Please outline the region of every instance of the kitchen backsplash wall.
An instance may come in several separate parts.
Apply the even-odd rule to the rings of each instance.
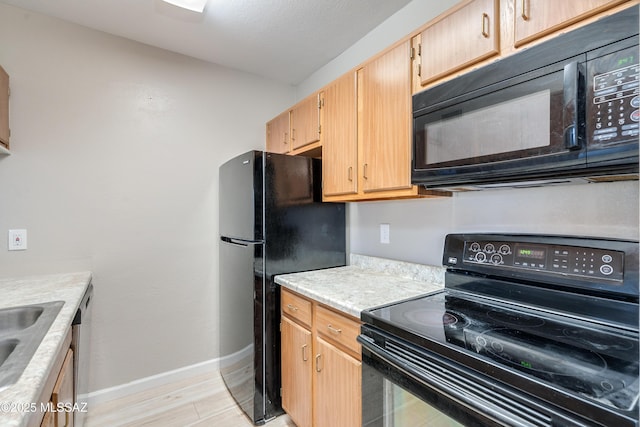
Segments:
[[[385,202],[353,203],[349,204],[351,252],[431,265],[442,265],[442,253],[445,235],[449,233],[468,232],[502,232],[562,234],[630,239],[639,240],[639,188],[637,180],[628,182],[572,185],[537,188],[491,190],[467,193],[457,193],[451,198]],[[380,244],[380,224],[390,224],[390,244]]]

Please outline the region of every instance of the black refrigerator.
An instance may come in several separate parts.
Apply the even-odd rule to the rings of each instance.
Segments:
[[[279,288],[273,277],[278,274],[342,266],[346,264],[345,205],[340,203],[321,203],[321,161],[316,159],[255,151],[251,151],[231,159],[221,166],[219,172],[219,218],[220,242],[219,249],[220,295],[219,299],[220,327],[220,371],[225,384],[240,407],[257,426],[282,413],[280,390],[280,301]]]

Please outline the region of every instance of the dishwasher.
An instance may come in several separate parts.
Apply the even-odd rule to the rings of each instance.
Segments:
[[[91,329],[91,301],[93,294],[93,284],[90,283],[82,299],[72,323],[72,347],[74,354],[74,390],[76,406],[78,410],[74,412],[74,426],[79,427],[83,427],[87,415],[88,399],[89,356]]]

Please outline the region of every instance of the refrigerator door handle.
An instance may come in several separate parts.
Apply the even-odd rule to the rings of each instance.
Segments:
[[[246,247],[250,245],[262,244],[263,242],[262,241],[258,241],[248,240],[238,239],[222,236],[220,238],[223,242],[235,245],[240,246]]]

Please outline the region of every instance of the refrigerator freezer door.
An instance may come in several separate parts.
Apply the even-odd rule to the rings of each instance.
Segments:
[[[219,231],[221,236],[251,241],[260,241],[264,238],[262,229],[263,217],[263,152],[250,151],[228,161],[219,168]]]
[[[254,422],[264,417],[264,403],[262,397],[262,379],[255,376],[255,372],[262,372],[262,335],[262,301],[255,301],[255,297],[263,294],[262,258],[263,244],[258,244],[229,242],[222,238],[220,242],[220,296],[219,303],[220,325],[220,368],[223,379],[232,395],[239,405]],[[257,304],[258,311],[254,312]]]

